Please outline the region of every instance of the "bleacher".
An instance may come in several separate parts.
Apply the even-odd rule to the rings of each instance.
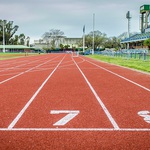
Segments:
[[[150,32],[145,32],[147,33],[137,34],[136,34],[128,38],[125,38],[125,39],[121,41],[121,43],[134,42],[139,41],[143,41],[149,38],[150,38]]]

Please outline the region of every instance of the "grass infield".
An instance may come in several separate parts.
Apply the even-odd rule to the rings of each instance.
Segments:
[[[10,59],[23,57],[27,56],[31,56],[38,55],[38,53],[0,53],[0,60],[5,60]]]
[[[115,57],[100,55],[88,55],[87,57],[93,58],[94,59],[99,60],[110,63],[115,64],[122,66],[123,66],[135,69],[142,71],[149,72],[150,74],[150,60],[142,61],[144,60],[134,59],[127,59],[119,57]]]

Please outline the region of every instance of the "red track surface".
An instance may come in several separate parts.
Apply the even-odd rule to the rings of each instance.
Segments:
[[[72,58],[70,54],[52,54],[48,55],[41,55],[34,57],[27,57],[0,62],[0,136],[0,149],[84,149],[135,149],[150,150],[150,75],[113,65],[97,61],[83,57],[74,57]],[[71,120],[68,116],[68,112],[70,116],[75,115]],[[62,122],[58,123],[65,116],[67,117]],[[67,120],[67,124],[63,122]]]

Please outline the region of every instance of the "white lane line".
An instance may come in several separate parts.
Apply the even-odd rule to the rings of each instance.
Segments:
[[[5,68],[8,66],[12,65],[16,65],[21,63],[25,63],[29,61],[28,60],[24,60],[20,61],[18,60],[17,62],[16,60],[11,62],[8,60],[6,60],[6,61],[2,63],[1,61],[0,67]]]
[[[18,70],[18,68],[21,69],[18,67],[20,67],[31,64],[32,63],[34,63],[41,60],[34,60],[36,61],[29,62],[25,64],[18,65],[18,66],[14,66],[9,68],[5,68],[2,70],[0,70],[0,72],[3,72],[8,70],[12,70],[17,68]]]
[[[74,65],[74,62],[73,64],[69,63],[71,64],[64,64],[59,67],[62,69],[66,67],[70,67]],[[83,61],[76,63],[79,64],[80,64],[84,62],[86,60],[81,60]],[[73,61],[68,61],[71,62]]]
[[[91,90],[96,98],[103,109],[105,113],[109,119],[112,124],[115,130],[116,128],[118,131],[119,127],[113,118],[104,104],[94,89],[84,74],[80,68],[77,64],[73,58],[73,60],[74,62],[80,72],[84,78]]]
[[[94,63],[87,60],[86,61],[88,62],[106,71],[119,77],[137,86],[139,86],[139,87],[144,89],[145,90],[146,90],[150,92],[150,89],[143,86],[135,82],[120,75],[109,70]]]
[[[150,130],[150,128],[121,128],[117,129],[111,128],[60,128],[56,127],[58,128],[14,128],[10,129],[6,128],[0,128],[0,131],[85,131],[83,132],[90,131],[115,131],[130,132],[149,132]]]
[[[8,127],[8,129],[12,129],[18,121],[22,116],[26,110],[30,105],[41,90],[47,82],[57,69],[64,59],[65,57],[65,55],[62,59],[54,69],[49,75],[39,88],[34,94],[24,107],[19,113],[16,117]]]
[[[53,60],[54,59],[55,59],[59,56],[56,57],[43,63],[29,69],[18,74],[11,77],[0,82],[0,85],[6,82],[19,76],[25,73],[29,72],[34,69],[39,67]]]

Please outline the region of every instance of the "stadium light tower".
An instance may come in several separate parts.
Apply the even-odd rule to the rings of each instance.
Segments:
[[[128,20],[128,39],[130,36],[130,25],[131,15],[129,10],[126,15],[126,17]],[[127,49],[129,49],[129,44],[128,42]]]
[[[140,28],[141,32],[142,33],[149,32],[150,30],[150,26],[149,22],[150,16],[150,5],[144,5],[140,7],[141,21],[140,19],[141,23],[141,30]]]
[[[5,20],[3,20],[3,51],[5,54]]]
[[[93,46],[92,52],[92,56],[94,54],[94,50],[95,44],[94,46],[95,42],[94,40],[95,36],[95,14],[93,14],[93,42],[92,46],[93,44],[92,48]]]

